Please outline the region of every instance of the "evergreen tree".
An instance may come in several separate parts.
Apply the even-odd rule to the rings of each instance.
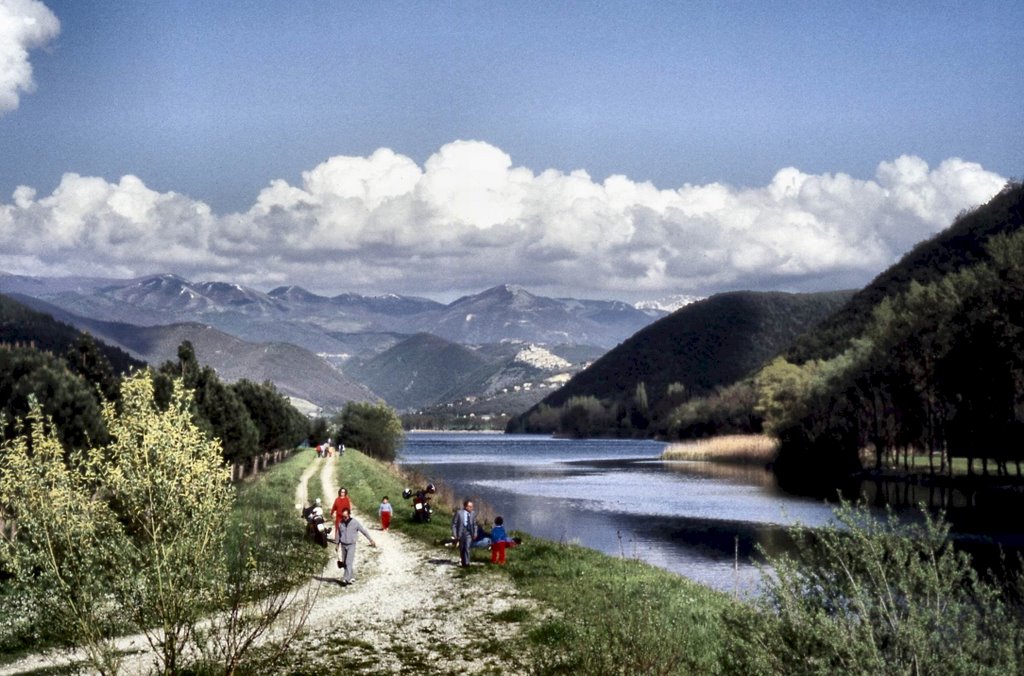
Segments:
[[[340,428],[340,440],[347,445],[358,449],[373,457],[390,462],[394,460],[403,438],[401,422],[394,410],[382,404],[349,401],[335,421]]]

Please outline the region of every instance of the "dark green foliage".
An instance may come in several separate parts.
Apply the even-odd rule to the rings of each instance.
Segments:
[[[315,446],[327,441],[329,436],[328,421],[321,417],[311,420],[309,432],[309,443]]]
[[[29,397],[34,396],[41,404],[43,413],[57,423],[61,441],[67,449],[82,448],[91,443],[102,443],[107,436],[101,417],[97,390],[80,376],[70,371],[65,361],[54,356],[31,348],[0,347],[0,415],[3,419],[3,434],[7,439],[23,430],[16,429],[16,421],[25,417],[29,411]]]
[[[228,385],[222,383],[211,367],[204,367],[199,373],[194,391],[196,406],[200,416],[208,422],[214,437],[220,439],[223,447],[225,459],[234,462],[260,453],[259,434],[243,402]]]
[[[221,440],[225,459],[233,462],[244,460],[264,451],[293,446],[306,435],[306,419],[269,384],[257,385],[245,380],[234,386],[223,383],[212,368],[198,364],[193,346],[185,340],[178,349],[178,362],[164,362],[154,379],[155,399],[159,406],[165,406],[171,378],[181,378],[184,385],[194,393],[193,414],[197,425],[211,436]]]
[[[893,465],[899,449],[911,448],[928,456],[932,472],[951,472],[953,457],[968,457],[968,472],[973,471],[973,459],[981,457],[984,471],[993,459],[1000,474],[1009,472],[1007,462],[1024,459],[1019,439],[1024,427],[1024,304],[1024,230],[990,239],[987,250],[991,259],[925,284],[911,282],[905,293],[885,299],[875,310],[870,323],[842,354],[822,364],[820,376],[792,408],[792,418],[777,427],[781,443],[777,470],[782,474],[806,473],[820,483],[824,476],[845,476],[858,467],[858,449],[872,445],[879,467],[888,458]]]
[[[814,359],[826,359],[836,356],[844,350],[852,338],[863,332],[872,319],[874,309],[883,299],[907,292],[912,281],[924,284],[936,281],[944,276],[988,259],[987,244],[992,237],[1004,233],[1012,233],[1024,227],[1024,183],[1008,183],[1006,187],[986,205],[961,216],[947,229],[932,238],[917,245],[896,264],[878,276],[867,286],[856,294],[843,309],[798,340],[784,353],[788,360],[799,363]]]
[[[258,446],[265,451],[295,447],[308,435],[308,419],[299,412],[269,381],[260,385],[244,379],[229,386],[246,408],[258,432]]]
[[[395,459],[398,448],[401,444],[403,437],[401,422],[394,410],[382,404],[372,404],[364,402],[348,402],[334,421],[340,428],[340,441],[346,445],[360,450],[374,458],[390,462]]]
[[[767,673],[827,674],[838,673],[877,674],[1019,674],[1024,663],[1024,625],[1020,607],[1006,604],[1002,588],[979,579],[966,554],[953,550],[947,525],[925,513],[921,522],[909,526],[890,514],[885,521],[876,520],[865,507],[854,508],[844,503],[837,511],[837,524],[814,530],[796,528],[794,534],[802,544],[794,556],[768,560],[775,573],[764,576],[765,590],[759,601],[763,622],[737,622],[733,631],[747,669],[754,663]]]
[[[55,320],[49,315],[34,311],[11,297],[0,294],[0,344],[30,346],[56,354],[63,354],[69,352],[74,344],[82,338],[83,334],[73,327]],[[95,347],[109,363],[114,373],[120,375],[145,367],[145,363],[135,359],[122,350],[96,341]]]
[[[691,399],[671,410],[667,425],[667,437],[675,439],[693,439],[725,434],[739,434],[761,432],[761,417],[754,412],[757,399],[757,389],[748,379],[723,388],[708,396]]]
[[[104,399],[108,401],[117,401],[120,397],[120,380],[115,374],[110,362],[99,348],[95,340],[88,334],[80,334],[67,349],[64,356],[71,370],[81,376],[98,389]]]
[[[790,344],[796,337],[839,309],[851,297],[849,292],[806,294],[731,292],[717,295],[686,307],[643,329],[601,358],[543,401],[542,405],[554,408],[563,406],[571,397],[592,396],[611,404],[620,402],[625,404],[629,430],[646,434],[665,431],[668,421],[654,417],[655,412],[663,416],[673,407],[662,404],[663,397],[677,405],[682,397],[707,396],[750,375],[763,364]],[[510,422],[509,431],[554,431],[537,428],[538,419],[530,417],[539,410],[538,406]],[[647,415],[637,407],[637,388],[642,382],[647,396]]]

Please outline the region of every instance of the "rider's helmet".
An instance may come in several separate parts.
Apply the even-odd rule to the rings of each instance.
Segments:
[[[432,493],[436,492],[436,489],[434,484],[432,483],[428,483],[426,487],[426,491],[430,493]]]
[[[412,496],[412,492],[410,488],[405,488],[402,492],[402,496],[407,499]]]
[[[315,506],[320,507],[322,503],[321,504],[321,500],[318,496],[315,500]]]

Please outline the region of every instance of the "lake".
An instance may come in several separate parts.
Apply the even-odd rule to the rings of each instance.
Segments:
[[[831,508],[822,501],[789,495],[778,489],[773,474],[757,467],[741,467],[702,462],[666,462],[659,459],[664,443],[647,440],[566,440],[532,435],[409,433],[399,455],[401,465],[452,487],[459,496],[483,500],[505,519],[508,528],[555,541],[573,541],[611,555],[638,558],[723,591],[749,593],[755,589],[759,574],[752,562],[757,544],[773,555],[790,546],[783,529],[796,522],[816,527],[831,519]],[[399,500],[396,509],[409,508]]]

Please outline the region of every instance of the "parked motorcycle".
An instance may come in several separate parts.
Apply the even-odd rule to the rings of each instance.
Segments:
[[[333,526],[325,521],[321,501],[318,497],[313,504],[308,507],[303,509],[302,515],[306,522],[307,534],[313,541],[326,549]]]
[[[430,482],[424,489],[418,490],[415,493],[409,488],[404,489],[402,494],[405,499],[412,498],[413,510],[413,521],[423,523],[430,521],[432,510],[430,503],[431,496],[436,492],[436,487]]]

